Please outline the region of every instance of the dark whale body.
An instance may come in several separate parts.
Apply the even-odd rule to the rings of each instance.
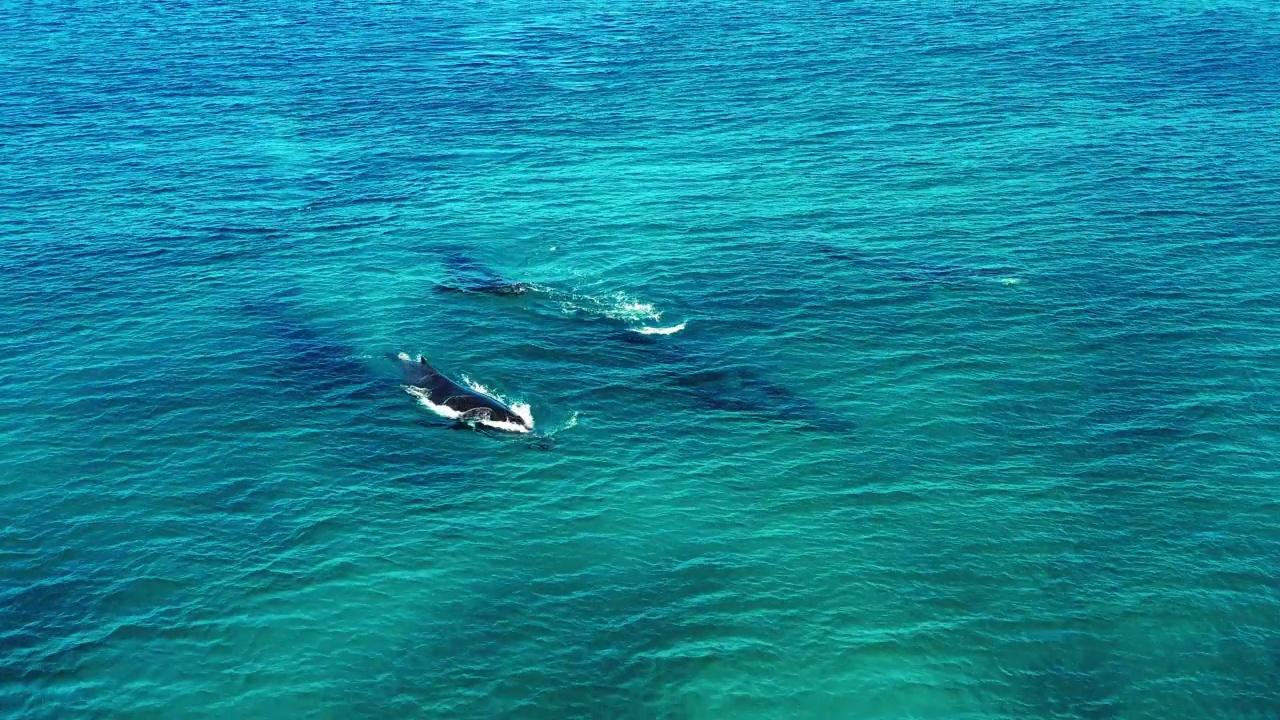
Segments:
[[[447,408],[457,414],[456,419],[462,422],[482,422],[492,426],[496,423],[510,426],[517,431],[532,430],[531,424],[505,404],[493,397],[461,385],[447,377],[432,367],[422,355],[415,361],[404,354],[396,357],[403,367],[407,384],[418,391],[433,405]]]
[[[466,285],[452,285],[442,284],[437,287],[441,290],[447,292],[474,293],[497,295],[519,295],[528,292],[532,289],[530,284],[522,282],[511,282],[509,283],[481,283]]]
[[[455,249],[444,253],[443,262],[451,277],[451,282],[440,284],[438,289],[448,292],[477,293],[497,295],[520,295],[534,289],[530,283],[511,281],[477,260],[464,251]]]

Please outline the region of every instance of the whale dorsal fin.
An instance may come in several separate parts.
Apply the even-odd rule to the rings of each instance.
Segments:
[[[420,370],[429,374],[439,375],[440,373],[429,361],[424,355],[418,355],[418,366]]]

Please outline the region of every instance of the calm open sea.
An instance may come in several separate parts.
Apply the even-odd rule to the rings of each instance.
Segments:
[[[1280,718],[1280,5],[1230,0],[914,2],[213,2],[0,2],[0,718],[252,718],[955,719]],[[530,408],[533,434],[453,427],[405,391],[389,353],[426,354],[441,369]],[[492,282],[532,282],[528,293],[448,292]]]

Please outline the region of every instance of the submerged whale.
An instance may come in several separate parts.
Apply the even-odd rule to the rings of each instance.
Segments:
[[[487,427],[514,432],[530,432],[533,427],[532,417],[486,393],[457,383],[438,371],[421,354],[415,361],[403,352],[395,357],[402,365],[409,391],[440,415],[466,423],[476,423]]]
[[[463,284],[441,284],[437,286],[441,291],[447,292],[470,293],[497,295],[520,295],[531,291],[535,287],[530,283],[517,281],[515,282],[499,282]]]
[[[451,281],[437,286],[440,290],[448,292],[475,293],[498,295],[520,295],[535,289],[532,283],[511,281],[461,250],[452,250],[444,253],[443,262],[450,274]]]
[[[686,322],[662,326],[651,324],[660,320],[663,314],[651,304],[629,297],[621,292],[588,294],[524,280],[513,280],[461,250],[452,250],[443,253],[442,262],[448,272],[448,281],[436,285],[437,290],[444,292],[510,297],[521,296],[521,305],[525,310],[539,315],[555,317],[570,317],[625,326],[628,331],[642,335],[672,335],[685,329]]]

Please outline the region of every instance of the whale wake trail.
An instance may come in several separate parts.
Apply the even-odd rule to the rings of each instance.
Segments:
[[[558,304],[561,314],[567,317],[611,320],[622,324],[630,331],[648,335],[670,335],[685,329],[687,323],[683,321],[677,324],[666,326],[657,325],[662,319],[664,312],[651,303],[633,297],[621,291],[597,295],[572,292],[556,291],[539,287],[551,299]]]

